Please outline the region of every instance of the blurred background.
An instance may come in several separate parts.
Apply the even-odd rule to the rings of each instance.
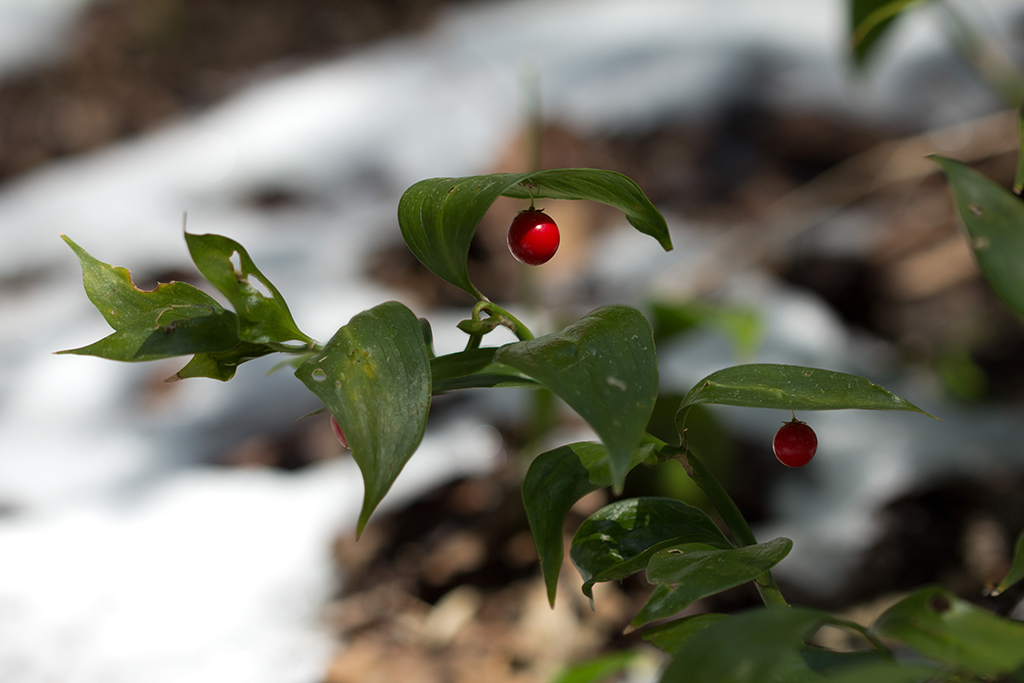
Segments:
[[[396,298],[432,322],[438,354],[462,349],[466,338],[454,328],[473,302],[420,267],[401,241],[394,210],[404,189],[421,178],[527,170],[539,148],[542,167],[602,167],[631,175],[666,216],[676,249],[668,254],[601,205],[544,202],[562,230],[561,250],[549,264],[531,271],[508,256],[504,232],[521,203],[501,199],[484,218],[471,253],[471,272],[480,289],[543,333],[608,302],[638,306],[656,326],[664,395],[651,430],[668,430],[677,398],[711,371],[745,361],[796,363],[862,374],[938,416],[848,412],[801,415],[819,433],[819,455],[803,470],[787,471],[771,456],[770,439],[787,414],[717,407],[698,414],[702,447],[762,538],[787,535],[796,547],[776,573],[791,601],[839,610],[866,624],[902,590],[936,581],[1001,613],[1023,617],[1020,591],[985,599],[982,590],[1005,573],[1023,518],[1024,329],[980,279],[931,153],[962,159],[1007,186],[1012,182],[1020,138],[1002,88],[1024,70],[1024,3],[1012,0],[931,3],[901,17],[861,68],[852,65],[846,0],[59,0],[0,0],[0,680],[7,682],[277,683],[547,681],[568,662],[643,641],[621,632],[646,595],[641,581],[601,586],[592,612],[568,563],[555,609],[547,605],[517,488],[532,455],[590,433],[553,400],[510,389],[439,397],[424,442],[358,544],[353,532],[363,492],[358,469],[333,438],[313,396],[273,360],[247,363],[232,381],[163,382],[185,362],[123,364],[51,352],[90,343],[110,332],[84,295],[78,262],[59,236],[65,234],[102,261],[129,268],[141,288],[176,279],[202,284],[182,240],[182,226],[239,240],[285,297],[301,329],[324,342],[357,311]],[[633,474],[626,495],[673,495],[703,505],[680,471],[667,466]],[[758,599],[745,587],[696,604],[694,611],[739,609]],[[649,680],[659,661],[650,654],[621,680]],[[606,500],[594,495],[574,508],[567,531]]]

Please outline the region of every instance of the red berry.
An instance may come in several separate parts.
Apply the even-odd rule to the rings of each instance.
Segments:
[[[521,262],[530,265],[540,265],[551,259],[559,246],[560,237],[558,228],[554,221],[542,211],[532,208],[519,212],[511,223],[508,233],[508,246],[514,257]]]
[[[349,448],[347,439],[336,419],[332,415],[330,421],[332,430],[334,434],[343,447]]]
[[[794,418],[791,422],[785,422],[775,435],[773,442],[773,448],[776,458],[783,464],[789,467],[801,467],[807,464],[814,456],[817,446],[817,438],[813,429],[806,424]]]

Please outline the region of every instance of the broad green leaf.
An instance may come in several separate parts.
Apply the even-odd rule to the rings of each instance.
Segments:
[[[628,668],[638,655],[635,651],[620,650],[574,665],[565,670],[554,679],[551,683],[599,683]]]
[[[858,655],[862,653],[831,653],[838,656],[832,658],[843,665],[825,679],[830,683],[937,683],[957,681],[963,683],[963,679],[952,673],[939,668],[926,666],[921,664],[888,660],[876,655],[872,658],[867,657],[871,653],[864,653],[863,658],[870,661],[850,663],[842,660],[852,658],[848,655]]]
[[[646,630],[642,634],[643,638],[662,650],[670,653],[678,649],[688,640],[717,622],[730,618],[728,614],[714,613],[706,613],[673,620]]]
[[[643,497],[617,501],[599,510],[582,523],[573,538],[570,555],[584,580],[583,591],[591,599],[593,583],[622,579],[645,569],[651,556],[658,550],[688,543],[700,543],[722,549],[733,547],[719,529],[703,510],[671,498]]]
[[[625,176],[614,172],[594,169],[553,169],[523,174],[504,173],[456,178],[434,178],[421,181],[407,189],[399,202],[398,219],[403,236],[412,253],[433,273],[479,299],[483,296],[470,280],[467,265],[469,247],[478,225],[488,209],[499,196],[540,199],[547,198],[597,201],[621,209],[636,229],[655,238],[667,250],[671,250],[671,242],[665,220],[636,184]]]
[[[238,243],[226,237],[212,234],[198,235],[185,233],[186,242],[194,262],[202,274],[225,296],[235,309],[239,320],[239,338],[247,342],[258,344],[280,344],[297,341],[304,345],[309,345],[314,341],[298,329],[280,292],[257,268],[244,248]]]
[[[426,426],[431,394],[430,364],[419,321],[409,309],[397,302],[387,302],[356,315],[348,324],[339,329],[322,350],[300,365],[294,374],[322,400],[344,431],[353,455],[363,475],[365,494],[357,529],[360,535],[369,518],[421,441]]]
[[[712,624],[688,638],[673,654],[672,660],[659,679],[661,683],[798,683],[823,680],[822,676],[810,668],[800,656],[804,641],[818,629],[827,615],[815,610],[797,607],[768,607],[742,612]]]
[[[699,543],[689,543],[657,551],[652,555],[647,568],[647,580],[657,585],[650,597],[631,623],[637,627],[655,620],[671,617],[697,600],[752,581],[779,563],[792,549],[792,541],[785,538],[778,538],[768,542],[723,550]]]
[[[624,306],[608,306],[596,310],[560,332],[500,347],[493,358],[496,362],[512,367],[539,382],[563,400],[593,428],[608,449],[613,488],[621,492],[632,455],[642,440],[657,398],[658,376],[653,333],[647,320],[637,310]]]
[[[587,494],[610,486],[612,482],[605,445],[592,442],[580,442],[563,446],[541,454],[532,461],[522,484],[524,506],[535,543],[550,602],[553,606],[557,589],[557,582],[564,555],[563,530],[566,517],[571,507]],[[638,448],[630,465],[639,464],[650,452],[651,446]]]
[[[850,0],[853,54],[855,62],[859,65],[863,64],[870,52],[877,43],[878,39],[887,32],[895,18],[901,13],[911,7],[922,4],[930,0]]]
[[[862,377],[844,373],[800,366],[769,364],[749,364],[730,367],[711,374],[695,385],[685,397],[677,413],[677,424],[681,434],[684,430],[686,413],[692,405],[709,404],[790,410],[823,410],[848,409],[911,411],[928,415],[918,407]]]
[[[933,155],[933,160],[940,166],[948,179],[960,218],[967,231],[972,249],[980,269],[994,291],[1017,316],[1024,320],[1024,200],[959,162]]]
[[[225,351],[201,353],[197,354],[180,370],[167,381],[175,381],[195,377],[205,377],[228,382],[234,375],[239,364],[276,352],[270,347],[265,345],[246,342],[239,342],[236,346]]]
[[[995,676],[1020,669],[1024,664],[1024,623],[1002,618],[960,599],[942,588],[927,587],[913,593],[883,613],[872,627],[873,631],[882,637],[899,640],[927,658],[965,668],[981,676]]]
[[[431,358],[432,391],[435,395],[460,389],[496,387],[520,387],[537,386],[536,382],[511,367],[494,363],[493,359],[496,346],[469,350]]]
[[[139,290],[133,283],[130,272],[125,268],[112,266],[97,260],[66,236],[61,236],[78,256],[83,272],[84,286],[88,297],[115,331],[110,335],[88,346],[59,352],[94,356],[123,361],[145,361],[189,354],[225,351],[238,344],[238,320],[234,313],[226,310],[211,297],[191,285],[181,282],[162,283],[150,291]]]
[[[1024,531],[1023,529],[1016,539],[1014,556],[1011,567],[1007,575],[992,592],[992,595],[998,595],[1017,583],[1024,578]]]

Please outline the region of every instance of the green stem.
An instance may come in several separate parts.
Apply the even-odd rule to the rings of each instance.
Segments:
[[[689,475],[704,493],[719,514],[738,544],[742,546],[755,545],[757,541],[749,526],[733,500],[725,489],[692,451],[685,451],[670,446],[669,450],[676,451],[673,455],[682,465]],[[765,606],[789,606],[771,572],[767,571],[753,580]]]
[[[488,300],[483,300],[477,302],[473,309],[473,320],[479,320],[481,313],[486,312],[489,316],[498,318],[498,322],[512,331],[520,341],[525,341],[534,339],[534,335],[527,326],[502,307]]]

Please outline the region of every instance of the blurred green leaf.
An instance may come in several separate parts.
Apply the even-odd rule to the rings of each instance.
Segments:
[[[1016,539],[1015,550],[1012,565],[1006,576],[992,592],[992,595],[997,595],[1003,592],[1024,578],[1024,530],[1022,530]]]
[[[364,478],[365,494],[357,530],[361,534],[372,513],[419,445],[426,426],[431,394],[430,364],[419,320],[409,309],[397,302],[387,302],[354,316],[350,322],[338,330],[322,351],[312,356],[295,371],[296,376],[322,400],[341,427]]]
[[[662,650],[670,653],[678,649],[688,640],[717,622],[730,618],[728,614],[714,613],[706,613],[672,620],[646,630],[642,634],[643,638]]]
[[[914,6],[922,4],[930,0],[850,0],[851,30],[854,60],[857,65],[862,65],[879,40],[889,29],[896,18],[904,11]]]
[[[632,651],[617,651],[605,655],[599,656],[584,662],[573,665],[562,672],[551,683],[599,683],[607,678],[624,670],[637,658],[638,654]]]
[[[84,347],[58,352],[94,356],[123,361],[146,361],[188,354],[227,351],[238,344],[238,320],[234,313],[226,310],[213,298],[189,284],[181,282],[162,283],[150,291],[139,290],[133,283],[130,272],[125,268],[112,266],[97,260],[66,236],[61,236],[78,256],[83,272],[83,279],[87,296],[115,332],[99,341]]]
[[[710,404],[790,410],[823,410],[848,409],[912,411],[928,415],[921,409],[864,378],[855,375],[820,369],[788,365],[764,364],[750,364],[730,367],[711,374],[695,385],[686,396],[679,408],[676,420],[680,433],[684,433],[687,410],[693,405]]]
[[[972,249],[980,269],[994,291],[1017,316],[1024,321],[1024,200],[966,166],[956,161],[933,155],[933,160],[941,167],[949,182],[960,218],[967,231]]]
[[[563,400],[593,428],[607,447],[613,487],[621,491],[632,455],[644,437],[645,430],[654,408],[658,390],[658,371],[652,330],[646,319],[637,310],[624,306],[608,306],[596,310],[560,332],[503,346],[495,354],[494,361],[514,368],[539,382]]]
[[[734,306],[712,305],[696,301],[672,303],[664,301],[656,301],[651,304],[652,322],[656,337],[659,341],[700,328],[707,328],[722,332],[732,343],[738,356],[752,356],[757,349],[763,336],[763,323],[758,311],[749,308]]]
[[[480,221],[499,195],[527,199],[547,198],[597,201],[623,210],[629,222],[638,230],[655,238],[667,251],[672,247],[665,220],[636,184],[625,176],[614,172],[594,169],[553,169],[523,174],[504,173],[456,178],[434,178],[421,181],[408,188],[399,202],[398,219],[404,239],[415,256],[436,275],[479,299],[484,297],[470,280],[467,263],[470,244]]]
[[[239,325],[238,335],[241,340],[256,344],[280,344],[297,341],[306,347],[314,341],[301,332],[296,325],[282,296],[266,276],[258,270],[245,249],[238,243],[228,238],[213,234],[199,235],[184,233],[193,260],[200,271],[230,302],[238,315]]]
[[[605,445],[592,442],[579,442],[560,447],[537,456],[532,462],[523,481],[522,492],[525,510],[535,542],[550,602],[553,606],[557,589],[557,582],[564,555],[563,529],[568,512],[575,503],[589,493],[608,487],[612,482]],[[631,464],[638,464],[651,452],[652,446],[644,446],[635,451]]]
[[[885,638],[890,638],[904,643],[928,659],[951,664],[983,676],[993,676],[1018,670],[1024,665],[1024,623],[1002,618],[962,600],[943,588],[927,587],[913,593],[883,613],[872,627],[872,631]]]
[[[731,544],[704,511],[671,498],[644,497],[617,501],[600,509],[581,524],[573,539],[570,554],[573,562],[584,580],[583,591],[591,599],[593,583],[622,579],[645,569],[651,556],[660,549],[690,543],[700,543],[719,548],[732,548]]]
[[[724,550],[698,543],[688,543],[657,551],[651,556],[647,569],[647,580],[656,585],[650,597],[632,621],[632,626],[640,626],[655,620],[671,617],[695,601],[754,580],[780,562],[792,549],[792,541],[785,538],[778,538],[767,542]]]

